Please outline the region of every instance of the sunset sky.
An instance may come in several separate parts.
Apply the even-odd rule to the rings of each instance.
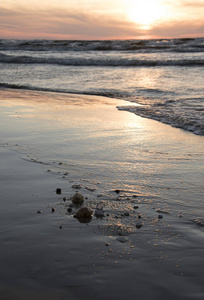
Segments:
[[[0,38],[39,39],[122,39],[133,38],[138,39],[143,38],[204,37],[204,0],[99,0],[0,0]]]

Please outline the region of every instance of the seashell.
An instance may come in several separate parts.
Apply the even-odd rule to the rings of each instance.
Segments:
[[[72,200],[73,204],[77,205],[81,205],[84,201],[84,197],[81,193],[77,192],[73,195]]]
[[[82,218],[88,218],[90,219],[92,215],[93,211],[90,209],[86,207],[83,207],[79,209],[74,216],[74,217],[79,219]]]

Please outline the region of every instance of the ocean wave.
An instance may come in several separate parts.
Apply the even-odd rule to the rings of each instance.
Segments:
[[[194,134],[204,136],[204,125],[203,120],[193,114],[189,115],[184,114],[184,115],[173,114],[172,111],[168,111],[163,109],[159,109],[159,107],[155,108],[151,106],[148,106],[144,105],[142,106],[124,106],[118,107],[118,109],[128,111],[140,116],[146,118],[152,119],[172,126],[173,127],[178,128],[194,133]]]
[[[204,122],[203,107],[198,107],[198,109],[186,110],[186,99],[183,101],[168,100],[161,103],[155,103],[151,105],[129,106],[131,105],[119,107],[120,110],[125,110],[136,114],[140,116],[158,121],[172,126],[178,128],[194,133],[194,134],[204,136]],[[63,89],[41,88],[29,85],[12,84],[4,83],[0,83],[0,88],[5,89],[17,89],[49,92],[66,93],[75,94],[90,95],[103,96],[111,98],[115,98],[141,104],[139,100],[134,99],[129,95],[121,92],[117,89],[113,90],[102,90],[82,91],[71,89]],[[199,100],[202,102],[203,98]]]
[[[121,99],[128,98],[128,93],[126,94],[122,93],[117,89],[113,90],[97,91],[98,90],[87,91],[81,90],[83,91],[73,89],[51,88],[38,87],[29,85],[14,84],[4,83],[0,83],[0,89],[11,89],[36,91],[49,92],[60,93],[71,94],[90,95],[107,97],[112,98]]]
[[[37,51],[126,51],[151,52],[161,52],[165,51],[174,52],[204,52],[204,38],[183,38],[179,39],[164,39],[142,40],[107,40],[103,41],[97,40],[88,41],[72,40],[4,40],[0,39],[0,50],[14,50]]]
[[[178,59],[166,59],[162,60],[162,59],[153,60],[146,58],[140,59],[134,58],[112,57],[108,56],[98,57],[58,57],[52,56],[54,57],[46,57],[23,55],[12,55],[0,53],[0,63],[26,64],[52,64],[68,66],[93,66],[116,67],[145,67],[168,66],[181,66],[185,67],[204,66],[204,58],[181,59],[177,58]]]

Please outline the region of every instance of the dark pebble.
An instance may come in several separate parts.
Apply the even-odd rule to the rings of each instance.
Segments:
[[[72,208],[70,207],[67,209],[68,213],[71,213],[72,212]]]
[[[138,219],[141,219],[141,215],[138,215]]]
[[[163,215],[158,215],[158,219],[162,219],[163,217]]]
[[[134,209],[138,209],[140,207],[136,205],[135,207],[134,205]]]
[[[63,197],[63,201],[66,201],[68,199],[65,197]]]
[[[59,226],[59,229],[62,229],[62,226]]]
[[[141,222],[139,222],[136,224],[136,228],[139,229],[143,226]]]
[[[116,188],[115,193],[119,194],[121,192],[119,191],[121,190],[117,189]]]
[[[51,209],[52,213],[55,212],[55,208],[52,207],[52,211]]]
[[[40,210],[37,211],[38,215],[39,214],[43,212]]]
[[[126,212],[125,211],[124,216],[129,216],[129,214],[130,213]]]
[[[56,194],[61,194],[61,189],[59,188],[56,189]]]

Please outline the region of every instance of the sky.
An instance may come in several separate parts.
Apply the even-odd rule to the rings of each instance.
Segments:
[[[58,39],[91,40],[122,39],[174,38],[204,37],[204,0],[102,0],[0,0],[0,38],[25,39]]]

